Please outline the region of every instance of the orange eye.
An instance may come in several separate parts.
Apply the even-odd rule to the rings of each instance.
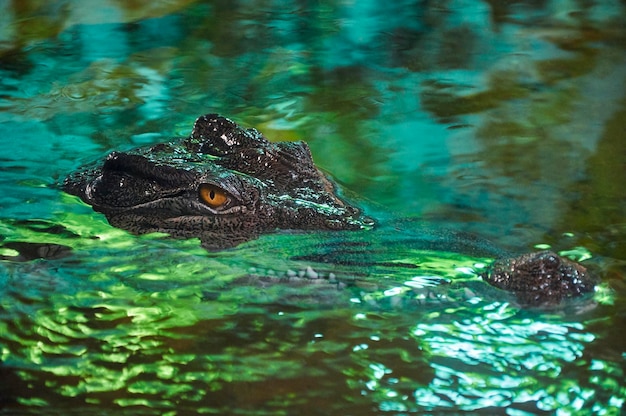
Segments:
[[[209,184],[201,184],[199,188],[199,195],[201,200],[208,205],[213,208],[217,208],[223,205],[228,201],[228,197],[225,192],[221,189],[213,185]]]

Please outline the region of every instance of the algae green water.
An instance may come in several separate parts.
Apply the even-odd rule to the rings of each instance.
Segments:
[[[204,414],[297,415],[432,414],[620,414],[626,399],[626,306],[626,139],[626,7],[623,2],[369,1],[175,1],[93,2],[59,1],[0,1],[0,414],[81,414],[168,415]],[[60,190],[58,183],[71,171],[108,153],[188,135],[197,115],[218,112],[275,140],[307,140],[317,164],[335,178],[345,196],[379,221],[374,230],[332,233],[278,232],[221,252],[206,252],[197,240],[174,240],[162,235],[134,236],[110,226],[104,217]],[[485,284],[478,276],[499,249],[521,251],[550,247],[594,269],[603,280],[594,297],[548,309],[521,309],[510,296]],[[494,246],[469,238],[466,247],[442,229],[489,239]]]

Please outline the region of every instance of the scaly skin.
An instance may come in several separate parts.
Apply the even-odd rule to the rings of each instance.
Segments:
[[[597,279],[580,264],[562,257],[551,251],[543,251],[534,253],[529,253],[516,257],[496,260],[491,266],[488,272],[483,275],[483,279],[495,287],[515,293],[518,300],[521,304],[531,306],[546,306],[560,303],[563,299],[581,296],[594,291]]]
[[[116,152],[109,154],[103,164],[91,169],[84,169],[69,176],[63,186],[65,191],[78,196],[95,210],[104,214],[112,225],[137,234],[164,232],[179,238],[199,237],[207,249],[221,249],[230,247],[276,229],[331,230],[352,230],[368,227],[372,222],[360,215],[360,211],[344,202],[336,196],[333,184],[315,167],[307,144],[303,142],[271,143],[255,129],[244,129],[227,119],[210,113],[197,119],[190,137],[176,142],[165,143],[124,153]],[[224,195],[224,202],[213,207],[200,197],[203,189],[209,187]]]
[[[243,129],[230,120],[212,113],[198,118],[189,138],[122,153],[110,153],[102,164],[73,173],[64,180],[64,190],[78,196],[95,210],[104,214],[112,225],[137,234],[163,232],[179,238],[200,238],[204,247],[212,250],[228,248],[266,233],[281,229],[322,230],[353,230],[370,227],[374,222],[360,215],[360,210],[343,201],[336,195],[334,185],[314,165],[309,148],[304,142],[287,142],[271,143],[255,129]],[[493,286],[514,292],[521,304],[533,306],[558,303],[563,299],[593,291],[596,281],[583,266],[549,252],[539,252],[495,261],[484,279]]]

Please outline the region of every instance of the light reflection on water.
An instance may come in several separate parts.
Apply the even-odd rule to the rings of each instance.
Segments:
[[[0,414],[126,414],[349,414],[474,412],[488,414],[619,414],[626,398],[623,343],[624,255],[623,184],[624,57],[623,6],[620,2],[525,4],[451,1],[444,5],[421,2],[332,2],[311,8],[266,1],[262,11],[256,2],[155,2],[85,8],[82,2],[6,5],[0,31],[0,299]],[[77,166],[110,152],[188,134],[194,118],[208,111],[218,111],[247,126],[256,126],[272,139],[309,140],[316,161],[347,187],[346,193],[385,224],[376,231],[346,235],[294,234],[268,236],[223,253],[206,253],[196,241],[172,241],[160,236],[134,237],[112,227],[76,199],[60,193],[54,184]],[[549,246],[599,267],[605,279],[596,303],[587,301],[554,310],[521,311],[508,296],[485,286],[476,275],[495,254],[487,249],[475,252],[444,238],[444,247],[423,247],[417,222],[434,221],[434,227],[474,231],[510,248]],[[44,255],[10,243],[45,243]],[[317,284],[295,278],[315,275]]]
[[[581,324],[548,323],[533,319],[520,319],[505,305],[489,305],[483,309],[489,310],[493,308],[495,312],[486,313],[484,317],[476,317],[455,322],[450,325],[433,324],[419,324],[413,334],[426,343],[433,357],[432,364],[436,371],[436,380],[432,381],[438,386],[437,393],[446,395],[449,406],[460,405],[469,410],[498,405],[535,401],[540,410],[554,410],[550,403],[550,394],[539,387],[541,383],[529,376],[529,372],[535,372],[539,378],[555,379],[562,375],[561,363],[573,362],[582,356],[585,344],[594,341],[594,335],[582,332]],[[415,393],[424,405],[434,404],[426,389]],[[451,369],[481,366],[481,375],[474,374],[470,371],[461,374]],[[559,406],[572,406],[573,411],[583,403],[571,403],[567,401]]]
[[[373,395],[380,401],[382,410],[405,411],[431,411],[444,408],[472,411],[505,407],[511,411],[517,410],[532,413],[557,411],[566,414],[600,410],[598,406],[588,404],[598,399],[599,376],[593,375],[586,381],[572,381],[568,376],[571,371],[586,364],[584,356],[585,345],[595,341],[595,336],[585,330],[581,323],[550,322],[550,316],[519,317],[521,312],[505,303],[484,303],[470,312],[463,308],[450,309],[443,315],[422,317],[411,333],[419,348],[427,354],[433,377],[429,383],[420,385],[396,374],[404,372],[405,363],[398,363],[394,366],[381,363],[371,364],[368,372],[370,379],[365,383],[367,390],[362,394]],[[611,377],[616,384],[624,371],[614,364],[608,364],[616,373]],[[613,389],[614,395],[609,400],[614,404],[623,402],[618,389]],[[369,356],[365,360],[374,358],[366,344],[358,351]],[[591,368],[599,368],[606,364],[594,363]]]
[[[209,256],[193,241],[178,242],[131,237],[103,223],[78,239],[60,240],[74,245],[75,254],[67,258],[38,264],[40,281],[16,281],[15,276],[35,276],[32,263],[13,264],[3,290],[13,303],[2,303],[2,315],[13,319],[2,319],[3,347],[1,357],[5,366],[14,370],[16,397],[23,406],[49,406],[63,398],[80,398],[84,412],[94,408],[116,406],[141,413],[143,408],[165,411],[228,411],[237,403],[263,404],[267,409],[299,409],[306,412],[320,396],[328,398],[331,412],[348,398],[355,410],[375,404],[382,411],[440,411],[446,408],[469,411],[494,407],[544,410],[588,408],[595,399],[590,394],[610,377],[620,380],[614,363],[595,359],[592,367],[584,357],[585,346],[596,340],[578,320],[563,320],[560,312],[523,311],[505,302],[485,299],[475,275],[469,273],[477,259],[454,254],[438,253],[411,249],[400,253],[404,262],[419,261],[442,276],[422,276],[409,272],[388,277],[389,264],[369,268],[371,284],[343,288],[318,282],[296,286],[294,291],[286,284],[255,285],[251,279],[239,282],[245,262],[256,265],[255,271],[278,269],[276,259],[260,260],[257,254],[284,248],[289,236],[269,236],[225,256]],[[92,260],[100,270],[73,286],[75,269],[67,266],[100,251]],[[570,364],[603,374],[602,378],[573,388]],[[307,233],[289,248],[296,254],[315,249],[318,237]],[[423,284],[409,287],[411,292],[396,290],[415,278]],[[328,265],[303,262],[323,275]],[[338,279],[351,282],[347,273],[333,267]],[[101,235],[108,245],[86,238],[93,234]],[[157,256],[170,262],[147,265]],[[262,386],[269,383],[278,390],[266,393]],[[470,283],[482,297],[465,291]],[[345,379],[345,385],[336,385],[337,376]],[[618,388],[613,399],[621,397]],[[292,396],[295,387],[299,398]]]

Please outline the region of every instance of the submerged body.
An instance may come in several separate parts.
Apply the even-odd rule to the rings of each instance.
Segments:
[[[64,181],[64,190],[78,196],[95,210],[103,213],[111,224],[137,234],[163,232],[179,238],[200,238],[204,247],[212,250],[228,248],[278,229],[321,230],[354,230],[372,227],[373,221],[361,215],[360,211],[339,198],[332,183],[314,164],[308,146],[303,142],[287,142],[271,143],[255,129],[244,129],[228,119],[214,114],[209,114],[198,118],[189,137],[176,142],[164,143],[123,153],[110,153],[102,164],[73,173]],[[555,304],[568,297],[578,296],[593,291],[596,281],[583,266],[547,251],[497,260],[483,279],[496,287],[514,292],[522,304],[531,305]]]

